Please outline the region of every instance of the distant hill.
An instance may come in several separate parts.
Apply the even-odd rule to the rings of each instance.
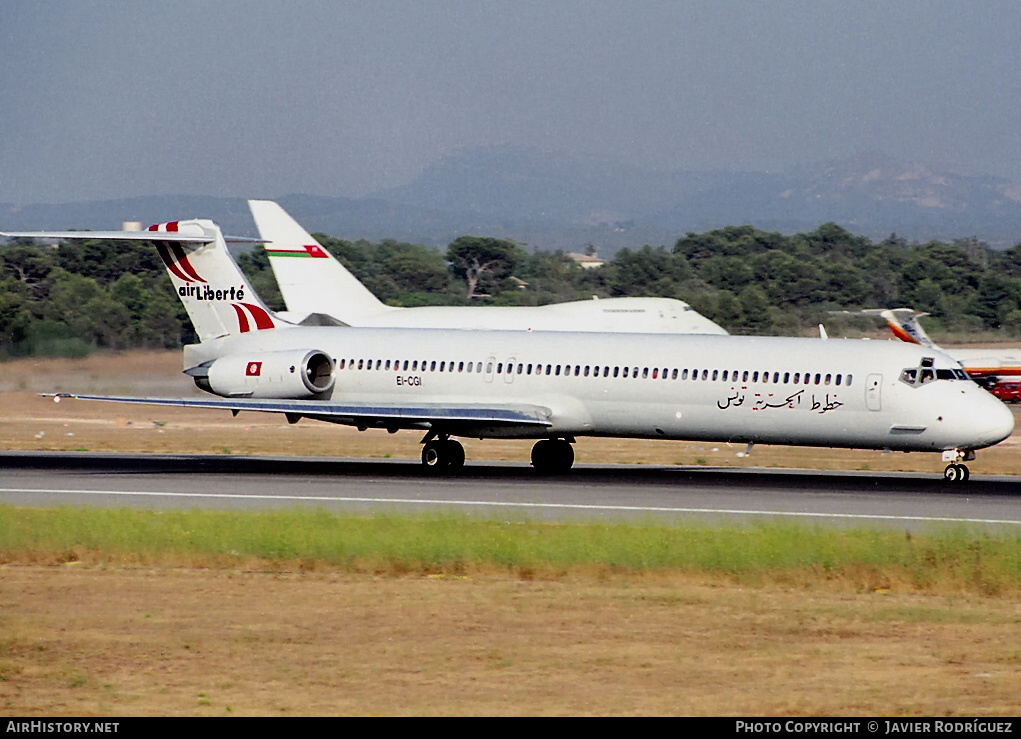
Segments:
[[[357,199],[293,194],[276,198],[304,227],[340,238],[395,239],[442,246],[464,233],[511,238],[534,247],[576,251],[591,243],[606,257],[624,245],[671,244],[686,232],[745,224],[789,234],[811,230],[832,220],[852,232],[877,240],[893,234],[919,242],[974,237],[1003,248],[1021,242],[1021,185],[993,177],[967,177],[875,154],[806,166],[787,173],[652,171],[608,160],[584,159],[529,149],[494,147],[449,156],[430,166],[410,183]],[[192,217],[210,217],[231,234],[256,235],[245,199],[192,196],[140,197],[113,200],[16,207],[0,204],[0,229],[120,228],[122,221],[140,221],[145,224]]]

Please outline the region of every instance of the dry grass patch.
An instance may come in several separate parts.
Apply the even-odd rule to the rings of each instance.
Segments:
[[[0,705],[8,715],[779,715],[1015,715],[1021,682],[1021,656],[1016,641],[1021,614],[1018,602],[924,596],[806,592],[794,589],[724,587],[678,575],[523,580],[482,573],[455,577],[389,577],[328,573],[165,570],[62,567],[4,567],[0,581],[0,613],[4,635],[0,645]]]

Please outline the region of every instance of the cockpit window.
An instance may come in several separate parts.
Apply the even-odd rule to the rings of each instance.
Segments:
[[[969,379],[966,373],[961,369],[957,368],[933,369],[933,358],[927,357],[921,360],[919,367],[906,368],[901,372],[900,381],[912,387],[924,385],[935,380],[965,380]]]

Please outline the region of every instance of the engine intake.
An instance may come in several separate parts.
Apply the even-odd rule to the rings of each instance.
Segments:
[[[224,397],[244,397],[286,399],[319,398],[327,395],[333,388],[335,380],[335,367],[333,359],[321,350],[300,350],[256,353],[223,357],[187,371],[192,375],[197,386],[206,391]]]

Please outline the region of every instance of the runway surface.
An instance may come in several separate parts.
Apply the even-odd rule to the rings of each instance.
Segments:
[[[505,520],[697,520],[722,523],[774,520],[845,526],[883,526],[915,531],[934,526],[962,525],[986,527],[1021,533],[1021,478],[978,475],[962,486],[946,484],[940,475],[792,470],[620,465],[582,465],[563,475],[541,477],[521,463],[472,463],[454,475],[436,476],[410,460],[386,460],[78,453],[0,452],[0,503],[28,506],[82,505],[168,509],[193,508],[254,511],[285,507],[300,507],[350,512],[401,513],[445,512]]]

